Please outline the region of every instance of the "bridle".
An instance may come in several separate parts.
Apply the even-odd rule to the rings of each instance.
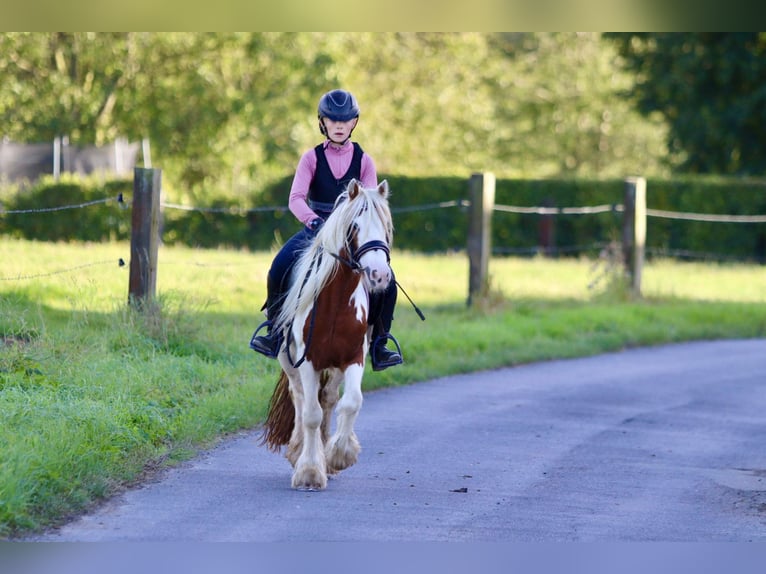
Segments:
[[[365,269],[361,264],[361,257],[365,254],[372,251],[378,250],[382,251],[386,254],[387,262],[390,263],[390,248],[387,242],[380,240],[371,240],[358,247],[351,253],[349,258],[345,258],[338,254],[332,253],[331,255],[337,260],[351,269],[352,271],[359,272]]]

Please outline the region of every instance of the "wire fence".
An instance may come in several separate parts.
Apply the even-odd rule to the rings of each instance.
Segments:
[[[495,205],[493,210],[503,212],[525,214],[550,215],[579,215],[594,214],[610,212],[624,212],[624,206],[620,204],[603,204],[603,205],[576,207],[549,207],[541,206],[525,207],[502,205]]]
[[[24,214],[45,213],[63,211],[77,209],[116,202],[127,207],[122,194],[118,194],[118,196],[113,197],[109,197],[82,203],[61,206],[25,209],[17,210],[6,210],[0,206],[0,215],[9,214]]]
[[[126,264],[124,259],[120,258],[116,261],[112,260],[104,260],[82,264],[71,267],[56,270],[47,272],[42,272],[37,274],[12,276],[8,277],[0,277],[0,281],[21,281],[49,277],[61,274],[69,273],[78,270],[90,267],[112,265],[116,265],[123,268]]]
[[[579,216],[606,213],[624,213],[624,204],[605,204],[589,206],[556,207],[544,206],[519,206],[495,204],[492,211],[530,215],[548,215]],[[646,208],[647,217],[715,223],[757,224],[766,223],[766,215],[737,215],[694,213]],[[276,212],[288,212],[287,206],[269,206],[249,208],[229,207],[199,207],[161,201],[161,208],[206,213],[228,214],[234,216],[245,216],[253,213]],[[124,209],[131,206],[121,193],[116,196],[108,197],[87,202],[60,206],[18,210],[7,210],[0,206],[0,215],[13,214],[33,215],[44,213],[90,208],[95,206],[115,203]],[[119,260],[97,261],[37,274],[0,277],[0,282],[32,280],[75,271],[88,267],[114,265],[121,267],[127,265],[121,257]],[[681,249],[647,249],[647,253],[658,256],[705,260],[726,261],[742,261],[742,259],[719,253],[704,253]],[[435,203],[403,207],[391,207],[392,213],[407,213],[440,209],[464,208],[469,206],[469,200],[459,199]],[[608,242],[596,242],[587,245],[556,246],[556,253],[580,253],[601,250],[608,246]],[[526,247],[510,248],[501,246],[493,248],[493,253],[504,255],[532,255],[541,252],[540,245]]]
[[[624,212],[624,204],[603,204],[594,206],[574,207],[546,207],[542,206],[528,207],[501,205],[495,205],[493,210],[505,212],[524,214],[553,215],[586,215],[610,212],[619,213]],[[646,208],[647,216],[669,219],[705,222],[734,223],[766,223],[766,215],[726,215],[683,212]]]
[[[647,216],[670,219],[695,221],[706,222],[733,223],[766,223],[766,215],[724,215],[678,212],[654,209],[647,209]]]
[[[493,206],[493,211],[523,214],[552,215],[588,215],[611,212],[621,214],[624,210],[623,204],[605,204],[590,206],[568,207],[533,206],[518,206],[497,204]],[[647,208],[647,216],[660,218],[706,222],[737,223],[766,223],[766,215],[730,215],[684,212]],[[205,213],[221,213],[242,216],[253,213],[276,212],[289,212],[288,206],[269,206],[249,208],[231,207],[207,207],[191,206],[161,201],[162,208]],[[71,210],[116,202],[125,207],[130,207],[130,202],[125,200],[122,193],[118,195],[82,203],[51,207],[17,210],[7,210],[0,206],[0,215],[11,214],[29,214]],[[458,207],[467,207],[470,201],[463,199],[411,206],[391,208],[392,213],[404,213]]]

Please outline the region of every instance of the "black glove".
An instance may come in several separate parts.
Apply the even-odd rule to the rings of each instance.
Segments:
[[[315,218],[307,225],[308,229],[312,231],[313,233],[317,233],[322,226],[324,222],[324,220],[320,218]]]

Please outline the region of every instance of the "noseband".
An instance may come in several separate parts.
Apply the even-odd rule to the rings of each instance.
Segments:
[[[354,251],[351,258],[358,266],[362,256],[368,252],[376,250],[380,250],[385,252],[387,258],[387,262],[390,263],[390,249],[388,244],[381,240],[372,240],[365,243]]]
[[[379,240],[372,240],[365,243],[353,251],[348,259],[342,257],[338,254],[330,254],[336,259],[354,271],[361,271],[364,269],[360,262],[361,257],[365,254],[371,251],[378,250],[385,252],[388,264],[390,261],[390,250],[389,246],[385,241]]]

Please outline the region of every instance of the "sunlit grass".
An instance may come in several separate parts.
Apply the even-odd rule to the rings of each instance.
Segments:
[[[0,271],[0,292],[22,289],[41,303],[56,309],[79,309],[85,301],[90,311],[112,311],[115,303],[127,302],[130,253],[129,244],[56,244],[21,241],[0,238],[3,256]],[[159,294],[171,292],[183,293],[186,298],[207,302],[212,310],[244,312],[251,308],[256,315],[265,296],[265,279],[272,257],[272,253],[222,250],[202,250],[183,247],[161,247],[159,253],[157,288]],[[645,264],[641,291],[645,298],[678,298],[703,301],[766,302],[766,268],[742,264],[686,263],[667,260],[653,260]],[[508,299],[589,300],[599,291],[588,287],[603,270],[595,261],[584,258],[549,259],[543,258],[494,257],[489,265],[490,287]],[[440,305],[466,302],[468,291],[468,262],[465,254],[429,255],[394,251],[392,264],[398,281],[419,305]],[[120,258],[126,263],[122,268],[118,263]]]
[[[642,296],[648,300],[674,298],[696,301],[766,302],[766,267],[732,263],[688,263],[669,260],[652,260],[645,264],[642,277]],[[557,259],[543,258],[496,257],[491,259],[489,266],[490,289],[501,293],[508,301],[529,299],[589,301],[603,291],[604,281],[597,281],[604,273],[604,263],[585,258],[567,258]],[[466,303],[469,283],[467,258],[464,253],[434,256],[407,253],[393,259],[398,280],[409,293],[425,304]]]
[[[670,297],[695,301],[704,301],[766,303],[766,267],[732,263],[700,263],[676,262],[669,260],[652,261],[646,268],[643,278],[643,292],[647,297],[662,298]]]

